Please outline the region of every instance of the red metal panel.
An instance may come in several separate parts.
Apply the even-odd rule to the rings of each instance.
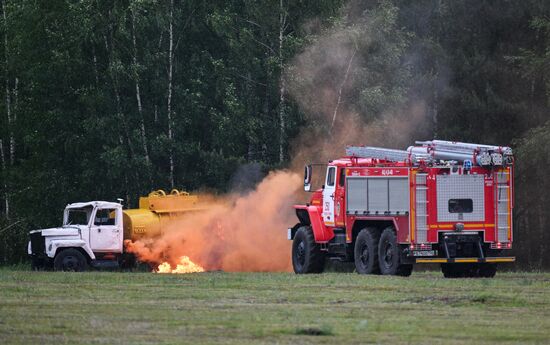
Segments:
[[[407,215],[408,216],[403,216],[393,217],[394,225],[396,227],[397,235],[397,241],[400,243],[410,243],[409,236],[409,216]]]
[[[342,186],[341,177],[342,179],[341,170],[345,168],[338,168],[336,186],[334,194],[334,219],[336,227],[345,227],[345,215],[346,205],[345,186],[346,185]]]
[[[437,228],[433,227],[437,225],[437,184],[436,182],[437,176],[441,169],[436,168],[428,169],[427,184],[427,207],[428,211],[427,224],[428,227],[427,240],[430,243],[437,243],[438,239]]]
[[[409,168],[405,167],[367,167],[369,168],[361,167],[353,167],[347,169],[347,175],[350,176],[401,176],[405,177],[408,176]]]
[[[485,220],[482,222],[477,221],[467,222],[463,222],[466,231],[476,231],[483,230],[485,233],[485,241],[490,242],[494,241],[496,237],[495,226],[495,212],[496,214],[495,203],[496,183],[494,180],[494,174],[486,169],[481,167],[474,167],[470,173],[485,174],[484,188],[485,206]],[[428,242],[434,243],[438,241],[438,232],[443,231],[453,231],[455,227],[456,222],[437,222],[437,185],[436,180],[438,175],[448,170],[448,168],[430,168],[427,182],[428,192]]]
[[[485,242],[494,242],[497,235],[496,226],[496,208],[495,197],[497,188],[497,184],[495,180],[495,173],[485,175],[484,187],[485,207],[485,223],[486,225],[484,229],[485,230],[484,239]]]
[[[515,193],[514,172],[514,167],[513,165],[507,168],[510,175],[509,174],[510,182],[509,180],[510,190],[510,206],[509,210],[510,214],[510,220],[509,241],[512,242],[513,240],[513,232],[514,230],[513,219],[514,197]]]
[[[321,215],[322,209],[315,206],[308,206],[307,208],[309,215],[311,223],[312,228],[314,233],[315,241],[319,243],[327,242],[331,240],[334,236],[332,229],[325,226]]]
[[[409,169],[409,204],[408,227],[408,232],[407,241],[410,243],[414,242],[415,237],[416,222],[415,218],[416,214],[416,176],[417,172],[416,169]]]
[[[322,213],[321,207],[313,206],[297,205],[292,206],[296,209],[302,209],[307,210],[310,220],[311,225],[314,235],[316,242],[323,243],[330,241],[334,236],[333,229],[325,226],[321,215]]]

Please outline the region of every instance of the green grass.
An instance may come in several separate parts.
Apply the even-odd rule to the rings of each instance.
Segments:
[[[11,269],[0,269],[0,344],[115,344],[236,343],[315,343],[338,344],[365,343],[398,344],[420,343],[425,344],[521,344],[525,343],[546,344],[550,341],[550,273],[498,273],[495,279],[443,279],[439,272],[416,272],[408,278],[357,275],[352,273],[330,273],[319,275],[299,276],[288,273],[209,273],[182,275],[163,275],[148,273],[120,273],[116,272],[68,273],[18,271]]]

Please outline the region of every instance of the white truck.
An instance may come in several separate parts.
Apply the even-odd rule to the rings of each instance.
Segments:
[[[30,240],[28,244],[28,253],[31,257],[33,268],[52,267],[56,270],[85,271],[89,266],[102,267],[118,267],[123,251],[123,222],[122,205],[118,203],[102,201],[94,201],[90,202],[67,204],[64,214],[62,227],[53,228],[30,231]]]
[[[59,227],[30,231],[30,240],[28,244],[28,253],[31,257],[33,269],[51,268],[61,271],[86,271],[89,267],[100,268],[116,268],[135,265],[135,258],[130,254],[125,252],[124,240],[134,240],[145,237],[154,237],[160,235],[167,222],[176,217],[181,217],[185,212],[201,210],[197,205],[198,200],[197,196],[175,190],[168,194],[161,190],[151,193],[146,197],[140,197],[139,209],[123,209],[121,202],[93,201],[68,204],[65,209],[63,219],[63,225]]]

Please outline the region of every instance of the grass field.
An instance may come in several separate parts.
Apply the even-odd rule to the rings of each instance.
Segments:
[[[116,272],[72,273],[37,272],[0,269],[0,344],[114,344],[239,343],[335,343],[340,344],[361,343],[406,344],[411,343],[442,344],[550,344],[550,273],[499,273],[495,279],[443,279],[440,273],[432,272],[413,273],[409,278],[366,276],[349,273],[329,273],[321,275],[298,276],[288,273],[224,273],[218,272],[181,275],[165,275],[146,273],[120,273]]]

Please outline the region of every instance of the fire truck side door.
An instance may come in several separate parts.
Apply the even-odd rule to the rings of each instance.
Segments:
[[[334,194],[335,195],[334,200],[335,213],[334,216],[335,225],[340,227],[345,224],[345,190],[346,168],[338,168],[337,171],[337,177],[336,186]]]
[[[121,209],[105,208],[97,208],[93,215],[93,221],[90,230],[90,245],[93,252],[109,252],[118,253],[122,252],[122,240],[123,232],[121,231],[122,225],[122,214]]]
[[[323,220],[327,226],[335,226],[334,211],[334,206],[336,182],[336,166],[329,166],[327,169],[325,184],[323,191]]]

